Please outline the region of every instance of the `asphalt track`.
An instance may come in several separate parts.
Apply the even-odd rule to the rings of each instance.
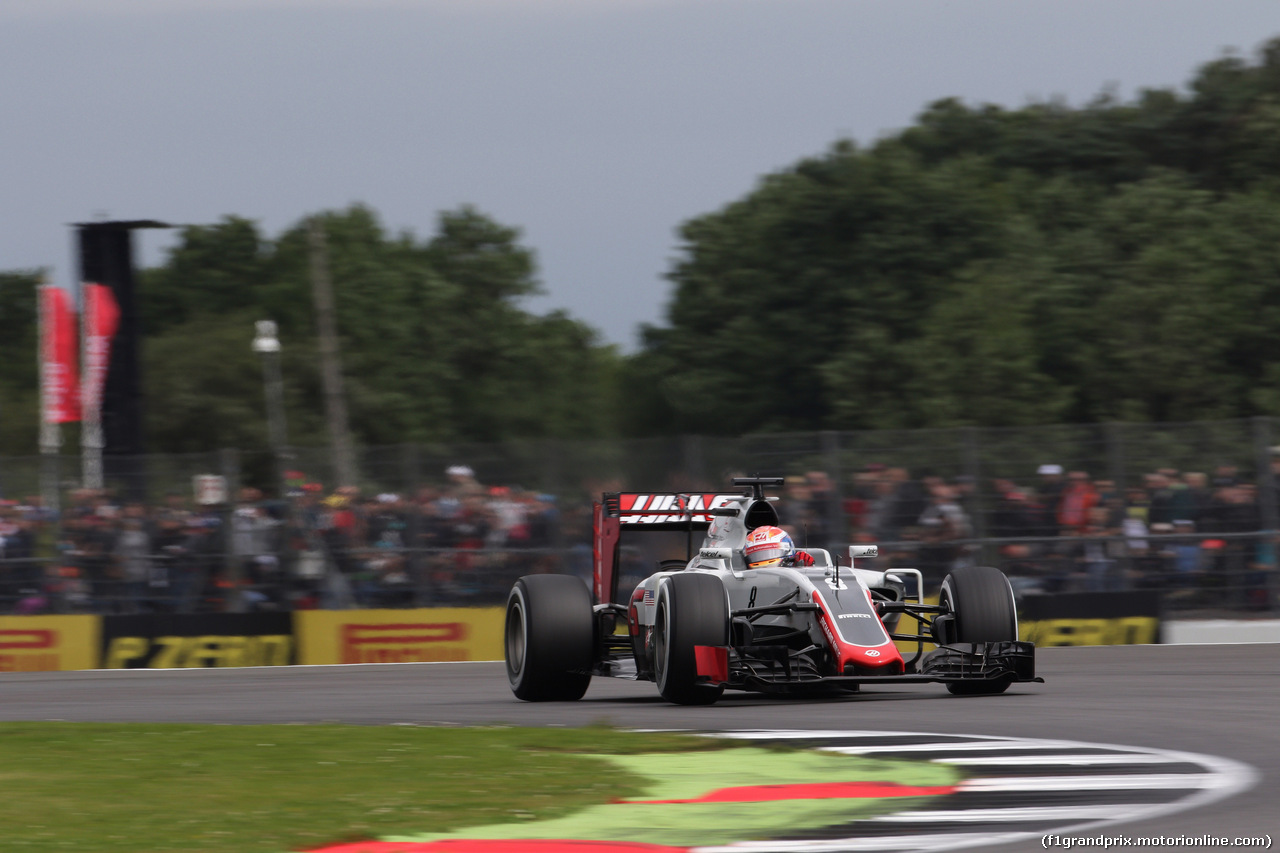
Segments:
[[[653,684],[596,678],[584,699],[575,703],[522,704],[510,694],[501,663],[405,664],[322,667],[14,673],[0,675],[0,720],[139,721],[251,724],[306,723],[567,726],[606,724],[620,727],[701,730],[793,729],[814,730],[875,730],[1066,739],[1201,753],[1241,761],[1258,771],[1260,781],[1250,789],[1212,805],[1152,820],[1127,823],[1107,831],[1132,836],[1262,836],[1280,841],[1280,644],[1141,646],[1039,649],[1036,669],[1047,683],[1018,685],[998,697],[952,697],[939,685],[908,685],[871,689],[845,699],[787,700],[730,692],[714,707],[675,707],[659,699]]]

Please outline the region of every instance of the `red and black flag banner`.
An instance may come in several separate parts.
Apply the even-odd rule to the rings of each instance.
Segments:
[[[81,415],[77,344],[77,320],[69,294],[65,289],[52,285],[43,285],[40,289],[40,343],[42,418],[45,424],[58,424],[80,421]]]

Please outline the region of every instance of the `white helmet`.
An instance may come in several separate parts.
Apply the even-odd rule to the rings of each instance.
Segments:
[[[763,526],[753,530],[748,534],[744,551],[745,560],[748,568],[755,569],[779,565],[789,565],[796,551],[792,538],[782,529],[775,526]]]

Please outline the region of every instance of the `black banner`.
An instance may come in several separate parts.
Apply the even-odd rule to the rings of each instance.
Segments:
[[[166,223],[149,220],[103,221],[77,224],[80,282],[101,284],[110,288],[119,312],[119,324],[111,346],[102,400],[101,421],[104,443],[104,472],[108,480],[113,481],[133,500],[143,500],[146,494],[145,469],[136,458],[144,453],[144,391],[141,373],[141,350],[142,332],[137,302],[132,232],[139,229],[170,228]]]
[[[1023,596],[1020,611],[1023,618],[1029,621],[1037,621],[1047,619],[1095,618],[1121,618],[1131,616],[1147,616],[1160,617],[1160,592],[1153,590],[1139,591],[1058,593]]]
[[[292,617],[290,613],[203,613],[199,614],[164,614],[110,615],[102,617],[101,668],[183,668],[288,665],[296,662]]]
[[[1020,636],[1041,646],[1149,644],[1160,642],[1161,599],[1158,591],[1143,591],[1062,593],[1027,595],[1020,602]]]

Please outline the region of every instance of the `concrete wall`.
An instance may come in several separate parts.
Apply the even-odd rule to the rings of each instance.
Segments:
[[[1166,621],[1163,626],[1163,641],[1170,644],[1253,643],[1280,643],[1280,620],[1268,619],[1246,621],[1228,620]]]

